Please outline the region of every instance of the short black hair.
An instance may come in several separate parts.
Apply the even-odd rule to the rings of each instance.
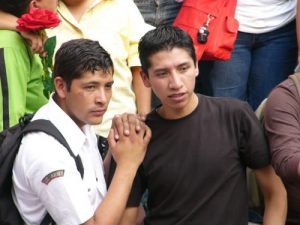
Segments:
[[[138,50],[143,72],[148,76],[148,69],[151,67],[149,59],[152,55],[159,52],[163,50],[171,50],[174,48],[181,48],[186,50],[193,60],[195,65],[197,62],[194,45],[192,40],[188,33],[177,27],[172,26],[168,25],[162,25],[153,30],[148,31],[140,40]]]
[[[0,0],[0,9],[3,11],[13,15],[17,17],[19,17],[25,13],[26,13],[29,11],[29,7],[31,0]]]
[[[102,71],[109,74],[114,72],[112,59],[107,51],[100,45],[98,41],[95,41],[87,39],[74,39],[64,43],[58,50],[55,56],[54,68],[53,75],[54,78],[58,76],[63,78],[67,85],[69,91],[73,80],[81,77],[85,72],[89,72]]]

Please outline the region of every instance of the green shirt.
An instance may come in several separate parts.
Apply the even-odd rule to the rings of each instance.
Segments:
[[[46,97],[43,94],[43,85],[41,77],[42,73],[43,73],[41,61],[38,55],[33,54],[26,42],[20,35],[18,32],[6,30],[0,30],[0,80],[1,84],[0,89],[1,93],[0,102],[0,131],[18,123],[19,118],[25,114],[34,112],[48,101]]]

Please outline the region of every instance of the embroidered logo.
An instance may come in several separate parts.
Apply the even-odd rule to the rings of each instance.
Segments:
[[[43,183],[47,185],[48,185],[51,181],[52,180],[59,177],[63,177],[64,175],[64,170],[58,170],[54,171],[45,176],[42,180],[42,184]]]

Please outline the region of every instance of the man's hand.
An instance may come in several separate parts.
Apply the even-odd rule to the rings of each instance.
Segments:
[[[114,117],[113,122],[113,126],[109,133],[108,140],[112,155],[118,166],[123,166],[129,168],[137,169],[142,162],[144,158],[146,152],[147,146],[150,140],[151,136],[151,131],[149,127],[145,125],[145,123],[141,121],[138,115],[132,114],[122,114]]]
[[[31,32],[20,32],[20,33],[22,36],[29,44],[30,45],[33,52],[34,53],[38,54],[43,57],[45,57],[47,56],[47,52],[44,49],[44,45],[48,38],[47,36],[42,36],[37,33]]]
[[[122,128],[124,136],[129,136],[130,134],[130,132],[128,118],[131,117],[131,119],[135,121],[135,129],[136,132],[139,132],[141,128],[140,125],[140,124],[145,122],[146,118],[146,115],[144,114],[129,114],[125,113],[122,115],[117,115],[113,118],[112,123],[112,127],[114,134],[115,140],[118,140],[119,138],[119,134],[117,129],[116,128],[116,121],[120,121],[120,117],[121,118],[123,129]]]

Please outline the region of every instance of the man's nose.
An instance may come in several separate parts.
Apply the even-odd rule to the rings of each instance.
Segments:
[[[170,74],[169,87],[169,88],[174,89],[178,89],[182,87],[182,83],[180,75],[176,72],[174,72]]]
[[[108,102],[108,98],[104,89],[105,88],[99,88],[98,90],[97,88],[96,95],[96,101],[97,103],[101,103],[104,104]]]

